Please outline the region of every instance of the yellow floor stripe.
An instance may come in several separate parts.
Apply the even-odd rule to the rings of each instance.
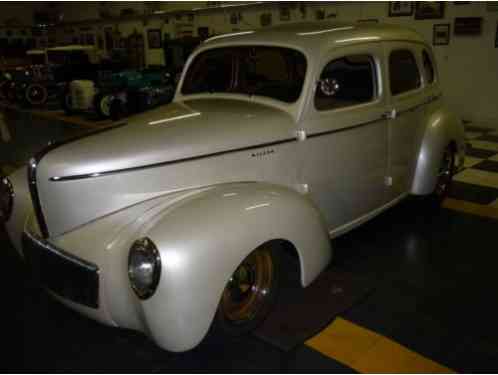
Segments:
[[[341,318],[338,318],[324,330],[306,342],[307,345],[323,354],[340,362],[361,373],[454,373],[454,371],[435,362],[381,335]]]
[[[443,207],[449,209],[459,211],[470,214],[489,218],[498,219],[498,209],[490,205],[482,205],[466,201],[459,200],[448,198],[443,202]]]

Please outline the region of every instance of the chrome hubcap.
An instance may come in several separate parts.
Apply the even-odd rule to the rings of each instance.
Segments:
[[[243,323],[249,321],[255,317],[269,296],[271,286],[273,279],[273,261],[267,249],[260,249],[255,251],[239,266],[230,279],[223,293],[221,304],[222,311],[227,319],[234,323]]]
[[[453,170],[452,171],[453,165],[453,155],[450,149],[446,149],[444,153],[443,158],[440,169],[439,168],[438,178],[435,191],[438,196],[444,196],[448,189],[452,178]]]

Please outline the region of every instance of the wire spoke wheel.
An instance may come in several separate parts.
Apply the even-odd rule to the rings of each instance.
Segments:
[[[32,105],[40,105],[45,103],[48,97],[47,89],[43,86],[39,84],[31,84],[26,88],[25,97],[28,103]]]
[[[265,248],[260,248],[251,253],[236,270],[230,278],[222,296],[220,307],[226,320],[233,324],[242,324],[254,320],[260,313],[266,304],[271,294],[273,285],[275,268],[272,256],[269,250]]]

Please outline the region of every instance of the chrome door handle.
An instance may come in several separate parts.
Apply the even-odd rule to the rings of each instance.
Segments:
[[[387,111],[382,114],[382,117],[385,119],[395,119],[397,115],[397,113],[396,109],[392,109],[388,111]]]

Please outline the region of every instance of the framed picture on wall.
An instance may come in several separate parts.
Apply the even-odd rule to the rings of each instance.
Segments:
[[[437,46],[438,45],[448,45],[450,40],[450,24],[435,24],[433,27],[433,45]]]
[[[480,35],[482,30],[482,17],[456,17],[454,23],[454,35]]]
[[[279,15],[280,21],[290,21],[290,9],[287,7],[280,7],[279,11]]]
[[[495,48],[498,48],[498,20],[496,26],[495,42]]]
[[[267,26],[271,26],[272,22],[272,14],[270,13],[264,13],[260,15],[260,25],[263,27]]]
[[[148,39],[148,45],[149,49],[156,49],[161,48],[161,30],[159,29],[149,29],[147,33]]]
[[[406,16],[411,16],[413,13],[413,3],[411,2],[400,1],[396,2],[389,2],[389,17]]]
[[[421,1],[416,3],[415,14],[415,19],[419,20],[426,19],[439,19],[444,17],[444,11],[445,3],[440,1],[438,2]]]

